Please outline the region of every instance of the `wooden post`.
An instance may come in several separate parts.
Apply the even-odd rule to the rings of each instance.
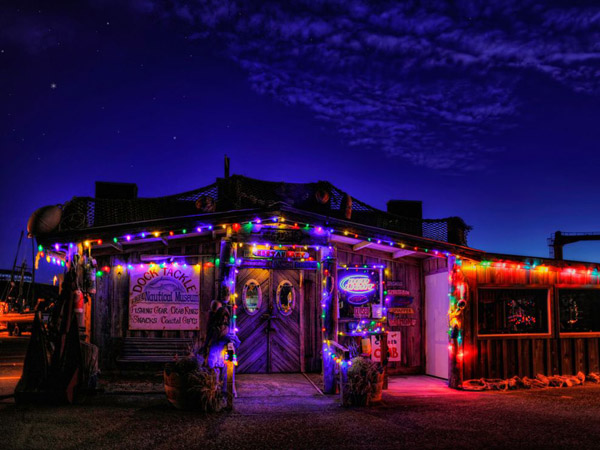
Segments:
[[[340,391],[341,405],[346,407],[349,403],[349,396],[345,394],[345,388],[347,384],[348,380],[348,367],[347,363],[340,366],[340,376],[339,380],[340,386]],[[343,360],[348,361],[350,357],[350,353],[347,348],[343,348]]]
[[[462,387],[462,359],[457,356],[460,350],[460,346],[458,344],[458,339],[452,336],[450,345],[451,349],[449,357],[449,377],[448,384],[450,388],[458,389]],[[454,330],[453,333],[454,336]]]
[[[342,405],[347,405],[348,399],[344,392],[347,381],[348,367],[347,362],[349,358],[349,350],[341,345],[334,341],[326,341],[323,346],[324,352],[324,358],[323,362],[324,366],[324,373],[332,373],[331,378],[333,385],[333,387],[329,393],[334,394],[336,393],[336,388],[339,387],[339,391],[340,401]],[[335,354],[336,357],[341,359],[344,363],[337,364],[331,354]],[[336,380],[336,368],[339,367],[337,372],[338,376]],[[332,353],[330,354],[325,352],[326,350]]]
[[[220,242],[219,263],[217,281],[218,285],[217,294],[217,299],[224,304],[229,303],[230,291],[230,287],[226,284],[229,277],[230,266],[229,265],[229,261],[232,254],[232,244],[230,238],[225,238]]]
[[[335,363],[333,359],[326,351],[329,347],[325,344],[323,344],[323,366],[324,388],[324,393],[329,394],[336,394],[335,369]]]
[[[388,352],[387,333],[382,333],[378,335],[380,344],[380,348],[381,352],[380,358],[383,369],[383,389],[388,389],[388,375],[387,370],[388,356]]]
[[[225,362],[227,371],[226,376],[226,382],[227,390],[226,397],[227,406],[226,406],[228,410],[233,410],[234,386],[234,362],[229,360]]]
[[[457,389],[462,387],[463,375],[462,358],[458,356],[461,350],[458,340],[460,330],[458,326],[453,326],[450,337],[450,350],[449,359],[448,382],[449,387]],[[455,257],[451,255],[448,259],[448,271],[450,282],[450,294],[454,296],[455,286],[454,273],[455,261]],[[453,306],[451,303],[450,307],[452,310]]]
[[[322,305],[323,340],[327,340],[337,342],[336,328],[337,322],[336,316],[337,308],[337,297],[336,280],[337,266],[335,258],[330,257],[322,261],[323,282],[322,291]],[[335,394],[337,385],[335,378],[335,363],[331,357],[326,354],[327,346],[324,342],[323,347],[323,362],[324,392],[328,394]]]

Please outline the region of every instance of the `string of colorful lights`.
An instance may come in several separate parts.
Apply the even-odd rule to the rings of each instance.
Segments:
[[[356,233],[347,229],[338,229],[302,222],[290,222],[281,216],[274,216],[267,219],[257,218],[249,222],[214,225],[210,224],[199,225],[190,231],[186,228],[167,230],[142,231],[113,237],[111,243],[105,244],[102,239],[87,239],[79,243],[56,243],[47,248],[39,244],[36,265],[41,260],[62,267],[69,267],[70,259],[75,252],[80,254],[101,246],[133,245],[151,240],[164,240],[195,236],[222,230],[232,237],[234,253],[228,261],[228,266],[240,266],[244,259],[237,257],[237,250],[245,245],[267,249],[302,249],[327,250],[317,262],[317,268],[321,268],[322,262],[330,258],[328,253],[333,247],[318,244],[302,245],[296,244],[288,245],[253,242],[238,242],[234,240],[264,229],[282,229],[301,230],[321,237],[342,236],[365,241],[374,244],[428,254],[433,257],[445,258],[454,261],[450,276],[450,307],[448,312],[449,324],[450,352],[454,351],[452,341],[456,346],[456,358],[462,358],[462,312],[466,305],[466,285],[462,271],[473,271],[489,269],[499,269],[534,274],[544,274],[553,272],[560,276],[581,277],[589,277],[589,283],[600,283],[600,273],[597,267],[581,269],[540,264],[533,260],[520,261],[498,260],[494,261],[486,260],[479,261],[462,257],[446,250],[434,249],[388,238],[377,238]],[[96,271],[96,276],[100,277],[115,270],[118,275],[128,270],[171,266],[187,268],[188,262],[173,261],[169,263],[117,263],[112,266],[104,265]],[[367,322],[360,320],[355,330],[348,332],[338,331],[337,336],[364,336],[385,333],[385,313],[388,300],[387,291],[384,291],[386,305],[382,308],[384,317],[379,320]],[[232,292],[233,300],[232,331],[237,333],[237,293],[235,293],[234,278],[230,276],[225,282]],[[321,303],[322,332],[326,332],[325,322],[328,304],[332,304],[330,292],[324,288]],[[203,262],[189,265],[199,271],[203,268],[220,267],[221,261],[216,257]],[[323,355],[332,356],[337,364],[347,363],[331,351],[328,339],[324,339]],[[370,267],[387,270],[386,265],[371,266],[355,264],[356,265],[340,265],[339,268],[366,268]],[[329,275],[326,268],[323,275],[324,286]],[[178,255],[173,258],[194,258]],[[310,256],[306,260],[313,261],[314,257]],[[237,357],[234,353],[233,358],[237,364]]]
[[[229,226],[233,233],[258,231],[264,227],[271,227],[294,229],[300,229],[323,236],[330,235],[348,236],[369,242],[417,252],[427,253],[435,257],[448,257],[456,255],[448,251],[412,245],[407,242],[397,241],[387,238],[374,238],[370,236],[362,235],[346,229],[341,230],[303,222],[288,222],[283,216],[274,216],[268,219],[257,218],[252,221],[242,223],[224,224],[219,225],[205,224],[195,227],[191,231],[186,228],[170,230],[159,230],[130,233],[112,238],[113,244],[135,244],[141,240],[169,238],[180,238],[195,234],[211,233],[218,229],[227,230]],[[553,271],[559,272],[563,275],[589,275],[595,277],[600,277],[599,267],[580,269],[570,267],[564,268],[539,264],[534,261],[527,262],[507,261],[479,261],[471,260],[464,268],[474,270],[488,267],[495,268],[534,271],[541,273]],[[65,267],[64,255],[78,243],[56,243],[48,248],[38,245],[38,259],[45,258],[46,262]],[[82,242],[84,248],[106,245],[102,239],[87,239]],[[319,249],[320,245],[299,245],[295,247]],[[461,265],[464,261],[457,256],[457,264]],[[268,246],[273,246],[268,242],[261,245]],[[248,245],[256,245],[259,243],[251,243]],[[237,245],[244,245],[240,241]]]
[[[330,358],[338,365],[342,367],[346,366],[352,366],[352,360],[346,360],[341,357],[337,355],[336,351],[332,349],[331,341],[326,339],[323,342],[323,358]]]

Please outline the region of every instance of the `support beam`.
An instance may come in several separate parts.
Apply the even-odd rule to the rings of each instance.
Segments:
[[[123,248],[121,244],[119,243],[111,242],[107,243],[112,247],[116,249],[117,251],[122,252],[123,252]]]
[[[168,246],[168,242],[166,238],[161,236],[160,238],[162,242],[165,246]]]
[[[372,245],[373,243],[368,241],[364,241],[357,244],[353,245],[353,251],[357,251],[368,247]]]
[[[398,251],[394,251],[392,256],[395,259],[401,258],[412,254],[416,252],[408,250],[396,250]]]

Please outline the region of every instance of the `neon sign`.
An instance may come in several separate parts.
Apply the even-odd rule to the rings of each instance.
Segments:
[[[340,289],[350,294],[366,294],[370,293],[374,291],[376,286],[371,280],[369,276],[365,274],[354,274],[342,278],[339,284]]]
[[[347,300],[349,304],[356,305],[362,305],[368,302],[369,301],[369,297],[365,295],[350,295]],[[367,309],[369,309],[368,306]]]

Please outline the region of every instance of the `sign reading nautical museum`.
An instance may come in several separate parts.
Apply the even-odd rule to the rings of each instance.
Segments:
[[[172,265],[152,265],[137,267],[130,269],[129,309],[129,329],[134,330],[199,330],[199,275],[192,266]]]

